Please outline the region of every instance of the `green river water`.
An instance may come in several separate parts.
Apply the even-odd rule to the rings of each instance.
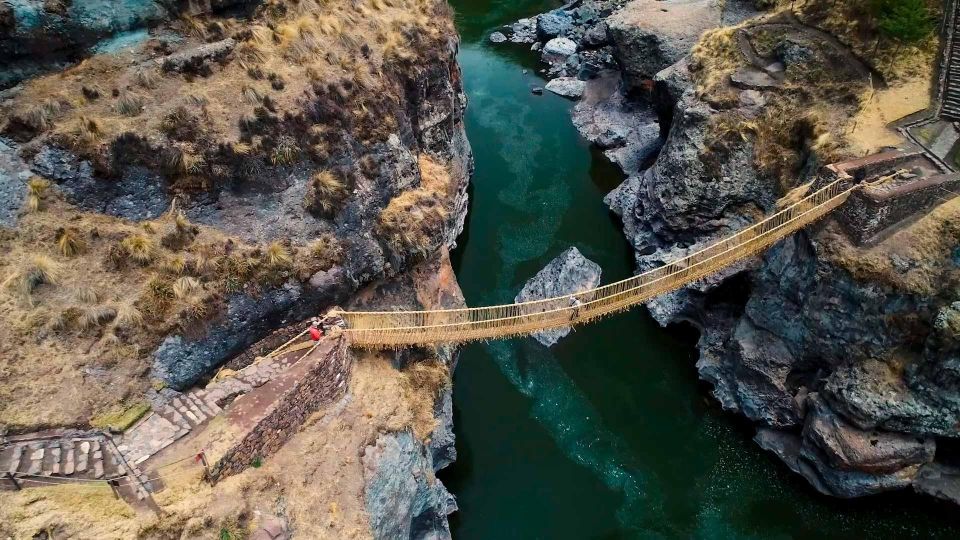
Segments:
[[[960,537],[945,505],[913,495],[892,495],[851,502],[824,498],[751,442],[752,429],[732,415],[723,413],[696,377],[694,338],[664,331],[640,308],[579,329],[549,350],[529,338],[465,346],[455,376],[454,408],[459,460],[439,476],[457,498],[461,510],[450,518],[455,539],[774,538]],[[453,0],[462,41],[460,60],[469,101],[465,125],[477,159],[468,225],[453,256],[459,281],[470,305],[510,302],[525,281],[566,247],[574,246],[602,266],[604,283],[630,276],[633,262],[618,222],[602,202],[602,197],[622,180],[620,172],[579,137],[568,116],[573,103],[553,95],[533,96],[530,85],[543,85],[536,56],[523,46],[486,43],[487,33],[497,26],[556,6],[541,0]]]

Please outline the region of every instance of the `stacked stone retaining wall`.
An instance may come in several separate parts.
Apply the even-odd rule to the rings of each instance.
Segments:
[[[252,428],[215,463],[211,470],[210,476],[213,481],[241,472],[257,460],[275,453],[292,437],[307,418],[322,407],[338,400],[346,393],[353,358],[348,348],[346,339],[338,338],[326,354],[320,354],[315,358],[303,358],[310,362],[297,382],[272,403],[255,422]]]
[[[858,245],[870,244],[883,238],[898,225],[925,214],[934,207],[953,197],[953,193],[960,193],[960,174],[952,173],[919,178],[913,182],[888,188],[878,187],[866,187],[852,194],[846,203],[839,210],[839,220],[851,239]]]

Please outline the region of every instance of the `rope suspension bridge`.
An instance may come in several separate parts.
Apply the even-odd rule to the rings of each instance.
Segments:
[[[421,344],[455,343],[526,335],[537,331],[586,323],[610,314],[621,312],[635,305],[690,284],[766,249],[778,241],[823,217],[844,203],[852,192],[860,187],[846,179],[838,179],[757,223],[691,254],[627,279],[573,294],[520,303],[471,308],[421,311],[336,311],[331,314],[341,317],[345,323],[344,333],[353,345],[371,348],[397,348]]]

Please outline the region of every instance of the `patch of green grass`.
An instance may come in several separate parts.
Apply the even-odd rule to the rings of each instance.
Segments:
[[[93,427],[113,431],[124,431],[130,427],[152,409],[148,402],[138,402],[125,408],[120,407],[93,418],[90,422]]]

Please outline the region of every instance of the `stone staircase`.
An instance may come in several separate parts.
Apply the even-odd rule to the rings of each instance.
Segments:
[[[295,347],[288,353],[273,357],[265,357],[233,374],[209,383],[204,389],[194,389],[184,393],[169,392],[168,399],[162,406],[158,407],[122,434],[114,438],[118,448],[128,462],[134,465],[140,465],[149,458],[188,434],[206,421],[222,412],[222,408],[234,399],[269,381],[284,371],[306,351]]]
[[[942,96],[941,111],[940,116],[945,119],[955,121],[960,120],[960,10],[960,2],[955,2],[954,5],[950,32],[951,36],[947,61],[945,68],[946,74],[944,80],[945,87]]]
[[[204,390],[187,392],[174,398],[158,410],[154,410],[143,419],[115,439],[119,450],[130,463],[139,465],[158,452],[189,433],[193,429],[222,411],[215,400],[207,399]]]
[[[99,431],[85,431],[66,428],[0,438],[0,490],[74,483],[90,486],[101,483],[105,489],[113,479],[118,493],[132,504],[141,501],[151,504],[148,491],[152,490],[151,481],[139,466],[154,455],[222,412],[222,408],[254,389],[276,378],[299,360],[314,344],[305,342],[288,347],[282,354],[259,358],[251,365],[213,381],[202,389],[196,388],[184,393],[167,390],[163,391],[165,399],[143,418],[123,433],[111,436]],[[12,474],[16,482],[8,477]]]
[[[102,433],[77,431],[7,438],[0,448],[0,476],[8,478],[3,484],[3,489],[16,489],[8,475],[13,475],[21,487],[40,487],[52,484],[80,482],[87,486],[92,482],[103,481],[123,477],[118,481],[141,500],[148,495],[139,481],[142,475],[136,468],[129,466],[111,441]]]

